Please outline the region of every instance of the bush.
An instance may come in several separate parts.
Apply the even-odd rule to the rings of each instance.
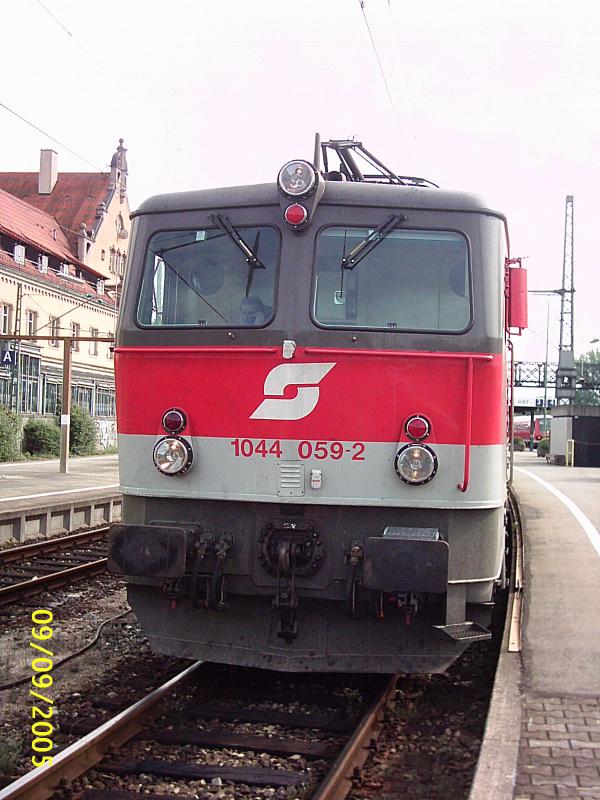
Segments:
[[[525,450],[525,441],[521,438],[516,436],[513,440],[513,448],[515,452],[521,452]]]
[[[38,419],[32,419],[25,424],[24,431],[24,452],[34,455],[47,456],[56,456],[60,455],[60,450],[61,434],[60,429],[54,422]]]
[[[22,422],[19,414],[0,407],[0,461],[12,461],[21,459],[21,426]]]
[[[546,456],[549,452],[550,442],[549,438],[543,438],[538,442],[537,449],[537,454],[541,457]]]
[[[96,427],[90,414],[86,411],[77,406],[73,406],[71,410],[70,421],[70,440],[69,447],[71,455],[93,455],[96,451]]]
[[[19,759],[22,753],[23,747],[23,743],[20,737],[13,733],[7,733],[4,740],[0,744],[0,775],[5,776],[14,776],[16,772]]]

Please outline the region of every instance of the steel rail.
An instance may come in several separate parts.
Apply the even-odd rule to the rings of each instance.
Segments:
[[[69,547],[78,545],[89,540],[92,541],[104,535],[108,531],[109,525],[102,525],[104,526],[64,536],[55,537],[41,541],[0,550],[0,563],[7,563],[30,556],[55,552]]]
[[[64,569],[34,577],[5,586],[0,587],[0,607],[4,607],[21,598],[27,598],[48,589],[58,587],[80,579],[84,577],[102,573],[106,570],[107,558],[101,557]],[[48,553],[58,553],[62,550],[97,540],[103,536],[110,526],[104,525],[93,529],[7,549],[0,551],[0,564],[9,564],[21,559],[25,559]]]
[[[0,791],[0,800],[46,800],[53,797],[60,781],[71,781],[101,761],[106,751],[112,746],[119,746],[139,733],[147,719],[155,712],[160,701],[176,688],[181,686],[193,676],[204,663],[199,661],[193,664],[152,692],[59,753],[54,757],[51,765],[35,768]]]
[[[102,573],[106,570],[107,558],[102,558],[55,572],[27,579],[27,580],[0,588],[0,607],[8,605],[16,599],[29,597],[51,588],[55,588],[90,575]]]
[[[311,796],[311,800],[343,800],[348,794],[352,787],[352,778],[354,771],[364,763],[368,756],[368,749],[372,741],[377,738],[385,709],[393,697],[399,674],[395,674],[389,679],[375,700],[371,704],[352,736],[343,749],[315,793]]]

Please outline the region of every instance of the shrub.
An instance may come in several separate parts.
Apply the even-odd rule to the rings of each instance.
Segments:
[[[7,733],[4,740],[0,744],[0,774],[4,776],[13,776],[16,772],[18,761],[23,748],[23,744],[20,737],[13,733]]]
[[[538,456],[543,457],[541,456],[546,456],[549,452],[550,442],[549,438],[542,438],[538,443],[537,450]]]
[[[71,410],[70,421],[70,442],[69,447],[71,455],[93,455],[96,451],[96,427],[90,414],[78,406],[73,406]]]
[[[0,461],[12,461],[21,459],[21,416],[0,406]]]
[[[58,456],[60,453],[60,446],[61,436],[60,429],[54,421],[49,421],[38,419],[32,419],[25,424],[24,429],[24,443],[23,448],[25,452],[35,455],[50,456]]]
[[[516,436],[513,440],[513,448],[515,452],[521,452],[525,450],[525,441],[521,438]]]

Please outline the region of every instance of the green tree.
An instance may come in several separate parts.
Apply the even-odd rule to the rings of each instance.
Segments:
[[[600,387],[600,349],[595,348],[583,354],[575,362],[579,381],[582,377],[588,382]],[[594,405],[600,405],[600,389],[582,388],[576,390],[575,403]]]
[[[96,451],[96,428],[93,420],[90,414],[78,406],[73,406],[71,410],[70,421],[70,453],[74,455],[93,455]]]
[[[22,419],[20,415],[0,406],[0,461],[14,461],[22,458],[21,447],[22,423]]]

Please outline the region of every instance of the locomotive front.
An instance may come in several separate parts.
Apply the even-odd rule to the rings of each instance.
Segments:
[[[150,199],[134,215],[134,240],[124,290],[115,354],[123,522],[110,531],[110,570],[126,576],[130,602],[155,650],[178,656],[289,671],[419,672],[444,670],[473,640],[485,638],[494,589],[504,580],[506,453],[506,379],[504,314],[505,220],[473,196],[414,185],[406,179],[384,183],[353,179],[351,172],[324,173],[306,161],[294,161],[282,168],[276,184],[167,195]]]

